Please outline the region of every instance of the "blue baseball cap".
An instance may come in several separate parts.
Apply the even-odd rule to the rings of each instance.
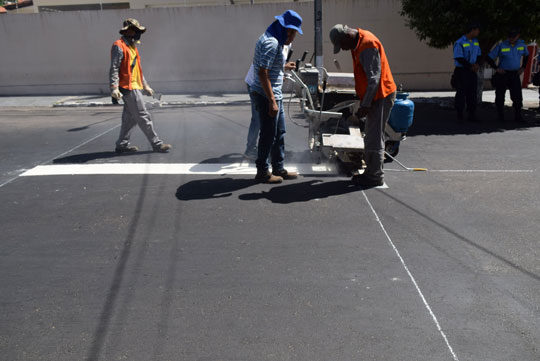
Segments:
[[[293,29],[298,31],[298,33],[303,34],[301,27],[302,22],[302,18],[299,14],[292,10],[288,10],[283,13],[283,14],[275,16],[275,17],[283,27]]]

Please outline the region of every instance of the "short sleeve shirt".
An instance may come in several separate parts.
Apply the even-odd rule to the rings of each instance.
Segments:
[[[521,67],[522,57],[529,55],[528,49],[524,41],[520,39],[513,45],[507,40],[500,43],[489,53],[490,58],[494,60],[499,57],[499,63],[498,67],[504,70],[511,71],[516,71]]]
[[[265,32],[258,40],[255,47],[255,52],[253,60],[254,80],[251,89],[262,95],[265,95],[258,74],[260,69],[263,68],[269,70],[269,76],[274,96],[276,100],[282,100],[282,89],[284,73],[283,71],[284,59],[282,48],[277,39]]]
[[[479,43],[477,39],[469,40],[466,36],[462,36],[454,45],[454,59],[460,58],[464,58],[468,62],[472,64],[477,63],[477,58],[481,55],[481,51]],[[455,67],[462,67],[464,66],[457,61],[455,61]]]

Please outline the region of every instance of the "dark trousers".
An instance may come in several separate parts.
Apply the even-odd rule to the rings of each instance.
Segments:
[[[492,82],[496,90],[496,96],[495,103],[499,116],[502,117],[504,112],[504,106],[506,89],[510,91],[510,96],[513,103],[513,107],[517,116],[520,115],[523,104],[522,90],[520,77],[518,71],[508,71],[503,74],[495,74]]]
[[[258,146],[258,153],[256,162],[257,172],[262,173],[266,172],[269,168],[268,160],[271,155],[272,171],[279,171],[284,168],[285,146],[284,140],[286,131],[285,128],[285,120],[282,100],[277,101],[279,109],[278,114],[274,117],[270,117],[269,112],[269,100],[263,95],[253,92],[252,94],[259,117],[260,123],[260,132]]]
[[[474,117],[476,112],[477,98],[477,73],[462,67],[456,67],[454,71],[455,85],[456,90],[455,99],[455,107],[458,113],[458,117],[463,117],[466,104],[469,117]]]

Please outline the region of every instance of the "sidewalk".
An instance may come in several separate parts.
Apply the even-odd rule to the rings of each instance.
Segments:
[[[83,95],[71,96],[67,95],[47,96],[0,96],[0,107],[90,107],[115,106],[112,102],[110,95],[105,95]],[[160,101],[148,96],[144,96],[147,106],[153,107],[167,106],[172,106],[193,105],[191,106],[217,105],[249,103],[249,96],[245,93],[240,94],[215,94],[205,95],[195,94],[164,94]]]
[[[0,107],[90,107],[113,106],[110,95],[81,95],[77,96],[61,95],[56,96],[15,96],[11,97],[7,96],[0,97]],[[239,94],[213,94],[205,95],[183,94],[163,94],[161,101],[145,96],[145,100],[148,106],[152,108],[163,106],[194,106],[215,105],[238,104],[249,103],[249,96],[245,93]],[[410,98],[416,102],[432,102],[439,103],[443,106],[453,106],[454,91],[436,91],[434,92],[410,92]],[[524,108],[539,108],[539,98],[538,89],[532,88],[530,89],[523,89],[523,102]],[[483,102],[494,103],[495,99],[495,90],[489,90],[483,92]],[[509,92],[507,92],[505,102],[508,107],[513,104],[510,99]]]

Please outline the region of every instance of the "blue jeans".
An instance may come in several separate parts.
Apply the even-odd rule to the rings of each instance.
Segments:
[[[284,147],[285,127],[285,119],[284,115],[283,104],[281,100],[277,101],[279,109],[278,114],[273,118],[269,116],[269,100],[264,96],[254,92],[252,93],[260,121],[260,134],[258,146],[258,154],[256,164],[258,173],[266,172],[269,168],[268,159],[271,155],[272,171],[281,171],[284,167],[284,163],[285,151]]]
[[[249,85],[247,85],[247,89],[250,97],[251,105],[251,120],[248,133],[246,149],[245,153],[252,153],[256,152],[257,148],[257,144],[259,133],[260,128],[260,124],[259,115],[256,109],[256,102],[251,92],[251,89]]]

